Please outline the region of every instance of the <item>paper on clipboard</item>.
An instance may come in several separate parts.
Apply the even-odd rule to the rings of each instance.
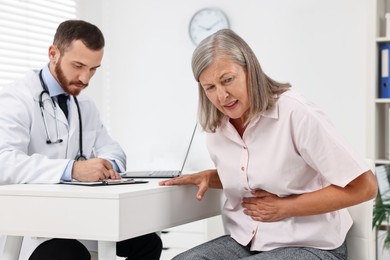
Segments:
[[[67,181],[61,180],[60,183],[61,184],[75,185],[90,186],[98,186],[117,185],[132,184],[143,183],[147,183],[147,181],[130,179],[107,179],[105,180],[92,182],[76,181],[78,180]]]

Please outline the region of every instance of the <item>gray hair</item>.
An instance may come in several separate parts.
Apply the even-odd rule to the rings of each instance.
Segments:
[[[247,124],[255,116],[273,106],[277,100],[277,96],[289,89],[292,86],[288,83],[280,83],[270,78],[264,73],[256,56],[248,45],[243,39],[230,29],[222,29],[202,41],[195,50],[192,57],[192,69],[195,80],[198,82],[199,104],[198,110],[199,122],[205,131],[210,132],[215,132],[216,128],[220,126],[221,121],[224,116],[209,100],[199,82],[200,74],[219,57],[226,57],[242,67],[248,74],[248,94],[250,105]]]

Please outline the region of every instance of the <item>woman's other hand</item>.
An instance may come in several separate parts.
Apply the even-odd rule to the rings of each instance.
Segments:
[[[172,179],[166,180],[159,182],[160,187],[161,186],[184,185],[190,185],[190,184],[198,186],[198,191],[196,195],[196,199],[201,200],[209,187],[212,188],[222,188],[222,186],[218,176],[217,172],[214,168],[213,170],[207,170],[192,174],[184,175]]]

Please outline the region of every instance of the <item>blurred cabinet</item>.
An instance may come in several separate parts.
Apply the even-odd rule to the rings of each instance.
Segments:
[[[160,260],[171,260],[174,256],[187,250],[198,245],[208,241],[212,239],[223,235],[224,231],[221,216],[218,216],[211,218],[190,223],[165,230],[161,232],[161,236],[163,243],[163,249],[162,254]]]
[[[373,158],[376,165],[390,165],[390,82],[390,33],[385,32],[390,30],[390,25],[387,26],[386,13],[390,13],[390,0],[371,0],[369,6],[371,14],[368,25],[369,31],[368,44],[368,65],[367,69],[368,73],[368,88],[367,97],[368,95],[367,112],[367,131],[368,135],[367,142],[367,153],[369,158]],[[382,260],[389,259],[390,250],[383,248],[383,235],[378,231],[377,244],[377,252],[376,260]],[[384,85],[382,79],[388,78],[388,84]],[[387,51],[382,50],[385,45],[389,47]],[[383,92],[383,88],[387,88],[385,94]]]
[[[385,44],[390,44],[390,36],[386,36],[386,13],[390,13],[390,0],[373,0],[371,7],[371,11],[373,15],[369,25],[371,37],[369,37],[368,48],[369,53],[368,66],[369,83],[368,90],[368,142],[368,153],[371,158],[373,158],[376,164],[390,164],[390,142],[389,119],[390,115],[389,111],[390,107],[390,96],[382,96],[381,93],[381,77],[386,76],[384,72],[390,73],[388,58],[386,62],[386,52],[381,52],[381,47]],[[390,84],[386,87],[390,90]]]

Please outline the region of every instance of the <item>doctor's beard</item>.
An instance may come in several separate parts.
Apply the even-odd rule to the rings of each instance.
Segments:
[[[58,82],[65,92],[69,94],[74,96],[78,96],[80,94],[81,90],[85,89],[88,85],[89,84],[84,84],[83,82],[79,81],[68,81],[61,67],[62,61],[61,57],[58,62],[55,65],[55,71],[57,78]],[[73,85],[77,85],[75,84],[81,84],[85,86],[83,88],[75,87],[77,88],[72,88],[69,86]]]

